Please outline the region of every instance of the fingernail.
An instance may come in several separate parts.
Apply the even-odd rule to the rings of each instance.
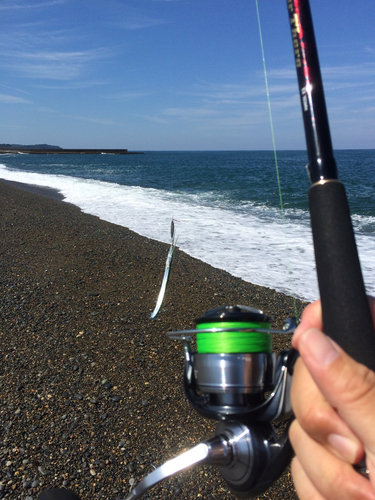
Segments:
[[[335,345],[330,338],[325,335],[320,331],[316,329],[311,329],[304,332],[299,341],[304,343],[305,347],[308,351],[309,355],[313,357],[315,361],[321,365],[325,366],[331,363],[338,357],[339,353]]]
[[[358,443],[357,443],[346,437],[336,434],[330,434],[327,439],[332,448],[338,453],[341,458],[343,458],[350,463],[355,463],[357,457],[358,447]]]

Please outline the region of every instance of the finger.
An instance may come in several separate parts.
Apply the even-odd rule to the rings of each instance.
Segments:
[[[322,319],[322,315],[321,304],[320,299],[308,305],[304,310],[301,317],[301,321],[296,330],[293,336],[292,341],[293,347],[298,350],[298,344],[300,336],[308,329],[313,328],[323,329]]]
[[[363,365],[356,362],[350,357],[334,342],[317,329],[311,329],[303,333],[299,340],[299,352],[306,366],[326,400],[330,403],[363,443],[368,462],[367,466],[370,471],[370,479],[375,483],[375,434],[374,430],[375,418],[375,373]]]
[[[359,474],[355,472],[351,465],[341,460],[306,434],[296,419],[290,427],[289,434],[292,445],[302,468],[309,481],[308,491],[312,493],[314,488],[318,491],[323,498],[328,500],[375,500],[375,493],[369,481]],[[298,483],[300,489],[304,486]]]
[[[292,343],[294,348],[298,349],[298,345],[300,336],[307,330],[311,328],[317,328],[323,330],[322,318],[321,301],[317,300],[306,307],[303,312],[301,317],[301,321],[293,336]],[[375,324],[375,298],[369,296],[368,298],[373,320]]]
[[[327,401],[322,394],[308,371],[302,359],[299,358],[294,368],[294,373],[291,391],[291,400],[294,413],[301,426],[308,435],[325,446],[339,457],[352,464],[360,462],[364,455],[364,451],[362,443],[351,429]]]
[[[300,500],[325,500],[319,492],[311,482],[304,470],[298,458],[299,457],[294,457],[292,461],[291,468],[294,485]]]

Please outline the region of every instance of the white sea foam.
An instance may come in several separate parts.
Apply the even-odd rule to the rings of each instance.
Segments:
[[[51,175],[17,171],[0,164],[0,178],[57,189],[65,196],[65,201],[79,206],[83,212],[98,216],[102,219],[128,228],[142,235],[159,241],[170,242],[170,222],[172,217],[177,220],[176,227],[180,249],[191,255],[252,283],[262,285],[307,300],[314,300],[319,296],[315,271],[311,234],[308,221],[299,216],[287,217],[284,224],[276,211],[250,205],[239,210],[227,208],[214,207],[199,203],[199,198],[156,189],[127,186],[89,179],[84,179],[61,175]],[[375,294],[375,268],[374,264],[375,242],[373,235],[359,235],[357,241],[367,288],[370,293]]]

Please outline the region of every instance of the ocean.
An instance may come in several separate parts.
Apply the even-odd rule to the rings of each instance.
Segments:
[[[0,178],[34,185],[51,187],[61,192],[65,201],[77,205],[83,212],[95,215],[102,219],[128,228],[149,238],[169,243],[171,219],[175,219],[178,247],[185,252],[246,281],[271,288],[308,301],[315,300],[319,296],[315,270],[307,200],[307,194],[310,184],[305,168],[307,157],[305,151],[282,151],[277,154],[285,216],[283,222],[273,151],[235,151],[159,152],[148,151],[142,154],[120,156],[114,155],[30,155],[24,154],[2,155],[0,159]],[[335,152],[340,177],[347,190],[362,268],[368,293],[375,294],[375,150],[340,150]]]

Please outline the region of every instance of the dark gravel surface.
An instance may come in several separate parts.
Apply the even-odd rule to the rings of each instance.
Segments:
[[[294,315],[292,298],[269,289],[253,285],[190,257],[177,249],[165,300],[158,320],[147,319],[155,304],[164,270],[168,246],[142,237],[126,229],[84,214],[76,207],[0,183],[0,416],[0,498],[35,499],[39,492],[49,487],[67,486],[85,499],[117,499],[126,496],[131,484],[138,482],[157,465],[213,435],[215,422],[203,420],[188,404],[182,388],[183,350],[180,342],[167,340],[164,333],[171,330],[193,328],[193,320],[209,308],[227,304],[247,304],[261,309],[275,317],[274,327],[280,327],[284,318]],[[234,499],[215,468],[201,467],[164,482],[144,497],[155,499]],[[273,488],[259,498],[265,499],[297,499],[289,473],[287,470]],[[275,337],[275,349],[290,348],[290,338]],[[305,304],[297,302],[299,314]]]

